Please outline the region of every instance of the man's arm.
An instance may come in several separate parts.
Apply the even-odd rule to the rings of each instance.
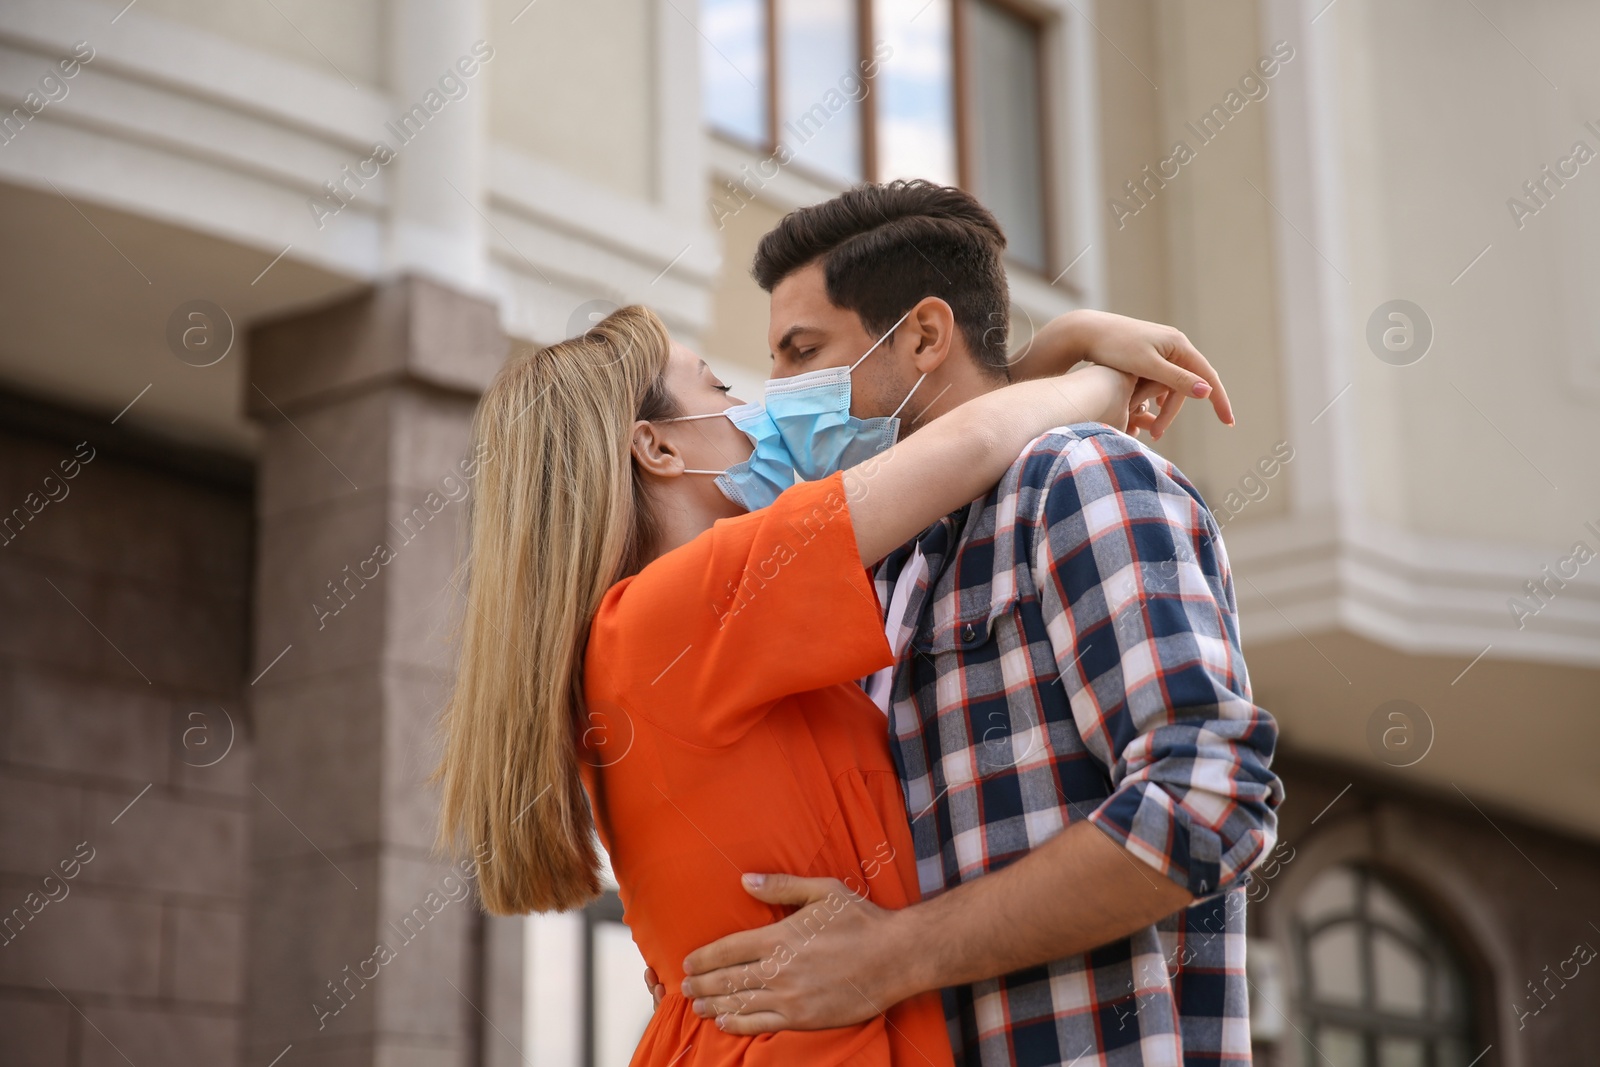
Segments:
[[[1250,700],[1234,624],[1233,596],[1215,524],[1153,456],[1122,435],[1099,433],[1025,457],[1024,479],[1041,491],[1035,513],[1018,516],[1053,653],[1082,743],[1112,778],[1113,790],[1094,810],[1022,860],[895,915],[862,901],[828,907],[837,882],[777,879],[752,892],[772,902],[808,905],[786,922],[725,938],[686,960],[685,994],[707,998],[704,1015],[738,1012],[724,1023],[733,1032],[844,1025],[919,990],[979,980],[1078,953],[1125,936],[1198,898],[1229,889],[1271,847],[1281,786],[1268,768],[1277,733],[1270,717]]]
[[[840,1026],[870,1018],[898,1002],[925,991],[977,981],[1081,953],[1126,936],[1187,905],[1193,898],[1186,890],[1139,861],[1095,827],[1080,821],[1010,866],[904,910],[886,910],[852,895],[840,881],[770,874],[756,887],[746,875],[746,891],[768,903],[799,906],[791,920],[735,934],[693,953],[686,962],[685,995],[695,997],[694,1009],[704,1017],[721,1017],[722,1029],[735,1034]]]

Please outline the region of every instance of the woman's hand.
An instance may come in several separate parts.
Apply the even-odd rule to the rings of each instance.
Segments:
[[[653,1010],[659,1009],[665,994],[664,986],[660,982],[652,967],[647,966],[644,975],[644,980],[652,998]]]
[[[1151,395],[1159,402],[1160,412],[1146,420],[1129,422],[1128,433],[1147,428],[1157,440],[1163,435],[1187,398],[1210,398],[1219,420],[1231,426],[1235,421],[1229,400],[1216,371],[1180,330],[1167,326],[1105,312],[1083,309],[1062,315],[1043,326],[1011,365],[1013,381],[1059,374],[1086,360],[1160,384],[1160,391]]]
[[[1153,388],[1166,388],[1141,382],[1132,375],[1100,365],[1089,365],[1074,370],[1062,378],[1075,384],[1076,390],[1070,399],[1063,392],[1063,424],[1077,422],[1100,422],[1126,432],[1136,432],[1139,427],[1134,408],[1143,398],[1153,394]]]

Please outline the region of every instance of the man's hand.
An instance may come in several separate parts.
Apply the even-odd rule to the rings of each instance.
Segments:
[[[842,1026],[869,1019],[918,991],[907,979],[913,960],[897,946],[894,912],[878,907],[834,879],[806,879],[783,874],[744,875],[745,891],[767,903],[798,906],[791,916],[765,927],[732,934],[695,951],[685,961],[684,995],[694,999],[693,1010],[702,1017],[716,1018],[722,1030],[740,1036],[786,1029],[810,1030]]]
[[[1143,863],[1089,822],[1080,820],[1008,866],[901,910],[886,910],[854,895],[840,881],[769,874],[759,886],[746,874],[745,890],[764,902],[801,906],[793,915],[766,927],[733,934],[694,952],[685,960],[683,991],[699,1016],[714,1018],[729,1034],[748,1035],[784,1029],[823,1029],[863,1021],[920,992],[979,981],[1084,952],[1119,939],[1194,902],[1187,890]]]
[[[1042,327],[1011,363],[1012,379],[1021,380],[1063,373],[1084,359],[1159,383],[1164,387],[1158,398],[1160,413],[1146,426],[1157,440],[1162,436],[1187,398],[1210,398],[1219,419],[1229,426],[1235,422],[1231,406],[1217,372],[1181,331],[1168,326],[1105,312],[1083,309],[1060,315]]]

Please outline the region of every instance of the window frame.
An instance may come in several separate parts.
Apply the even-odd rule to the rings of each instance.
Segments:
[[[1059,259],[1058,208],[1053,195],[1055,172],[1052,133],[1059,125],[1051,102],[1054,65],[1050,43],[1052,33],[1059,32],[1060,14],[1015,0],[951,0],[952,138],[955,146],[957,184],[970,191],[973,177],[972,113],[973,97],[969,4],[985,1],[1028,25],[1032,29],[1037,68],[1038,126],[1040,198],[1040,225],[1043,231],[1044,263],[1038,266],[1007,259],[1016,268],[1049,278]],[[862,181],[879,182],[878,94],[874,92],[877,77],[866,73],[873,57],[876,0],[852,0],[856,15],[856,62],[866,90],[861,100],[859,147]],[[780,96],[782,51],[779,36],[779,0],[762,0],[765,22],[765,137],[755,144],[741,134],[706,123],[711,133],[735,145],[769,155],[777,152],[781,110]],[[812,182],[832,186],[839,181],[797,160],[785,164]]]
[[[952,0],[952,29],[956,140],[959,185],[965,190],[973,188],[972,133],[974,98],[968,7],[975,3],[987,3],[1028,24],[1032,31],[1036,73],[1037,137],[1039,146],[1040,224],[1043,234],[1043,262],[1039,266],[1013,261],[1020,268],[1049,276],[1055,269],[1059,256],[1054,199],[1051,195],[1054,177],[1050,134],[1055,122],[1049,89],[1052,71],[1048,41],[1052,28],[1048,17],[1016,0]],[[872,0],[859,0],[864,6]]]
[[[1386,1036],[1418,1038],[1424,1042],[1428,1063],[1436,1064],[1438,1043],[1457,1038],[1474,1047],[1480,1037],[1473,1013],[1476,1000],[1472,968],[1428,907],[1402,883],[1365,863],[1333,863],[1317,873],[1319,879],[1343,868],[1356,878],[1356,901],[1353,910],[1309,923],[1298,914],[1298,899],[1290,917],[1295,980],[1299,991],[1299,1012],[1305,1029],[1300,1038],[1310,1044],[1313,1034],[1330,1025],[1359,1033],[1362,1038],[1364,1060],[1370,1064],[1378,1062],[1377,1041]],[[1382,1011],[1375,1003],[1377,986],[1373,955],[1374,938],[1380,933],[1405,943],[1428,962],[1426,997],[1431,1005],[1441,973],[1452,973],[1460,988],[1449,1018],[1416,1020]],[[1314,993],[1310,946],[1317,935],[1331,928],[1352,923],[1356,928],[1363,1004],[1356,1008],[1319,1002]],[[1371,912],[1370,888],[1376,884],[1406,907],[1422,932],[1422,938],[1390,924]]]

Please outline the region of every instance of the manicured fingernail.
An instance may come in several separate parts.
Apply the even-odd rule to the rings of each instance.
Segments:
[[[695,1014],[704,1016],[706,1013],[706,1004],[704,999],[695,999],[692,1005],[692,1009]]]
[[[1197,381],[1192,388],[1193,395],[1197,397],[1204,397],[1209,393],[1211,388],[1207,382],[1203,381]]]
[[[685,997],[690,996],[689,980],[687,978],[681,983],[680,990]]]
[[[754,889],[761,888],[765,881],[766,874],[748,873],[742,876],[742,880],[747,887]]]

